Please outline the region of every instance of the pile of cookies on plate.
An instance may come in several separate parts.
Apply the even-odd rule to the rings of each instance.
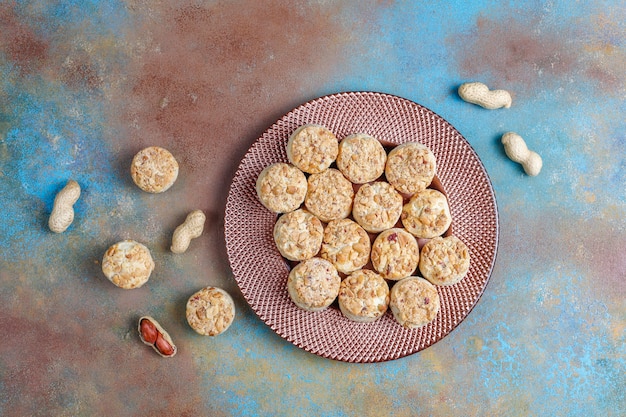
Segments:
[[[463,279],[469,268],[470,257],[467,245],[449,232],[452,219],[446,195],[431,186],[436,173],[437,162],[433,152],[420,142],[409,142],[386,149],[380,141],[366,133],[351,134],[340,141],[332,131],[321,125],[307,124],[297,128],[289,137],[286,149],[289,163],[277,162],[265,167],[256,180],[256,191],[261,204],[278,215],[273,232],[274,241],[281,255],[293,264],[287,283],[288,294],[299,308],[314,312],[326,309],[336,300],[343,315],[356,322],[374,322],[390,309],[398,323],[407,328],[421,327],[435,319],[440,307],[440,301],[436,286],[453,285]]]

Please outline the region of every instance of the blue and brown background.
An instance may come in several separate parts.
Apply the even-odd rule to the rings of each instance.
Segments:
[[[281,415],[378,416],[626,416],[626,4],[622,1],[362,1],[4,0],[0,2],[0,388],[0,416],[230,416]],[[500,238],[497,260],[487,289],[470,315],[446,338],[419,353],[394,361],[374,364],[351,364],[324,359],[301,350],[273,333],[249,308],[238,289],[228,263],[223,234],[224,209],[230,181],[245,151],[274,121],[299,104],[322,95],[349,90],[383,92],[405,97],[433,110],[454,125],[476,150],[493,182],[499,210]],[[157,266],[148,284],[138,290],[123,291],[106,280],[99,267],[107,246],[128,237],[149,245]],[[224,334],[212,339],[196,335],[184,322],[185,301],[193,292],[206,285],[219,285],[233,294],[238,311],[234,325]],[[163,145],[177,157],[181,167],[178,182],[164,194],[153,195],[140,191],[128,176],[131,156],[147,145]],[[83,187],[72,226],[63,234],[54,234],[46,227],[54,196],[71,177]],[[455,88],[468,80],[511,91],[513,107],[491,111],[460,101]],[[135,321],[146,313],[158,319],[180,348],[175,358],[163,359],[138,340]],[[529,177],[504,154],[499,138],[507,131],[517,131],[545,162],[539,177]],[[182,256],[168,252],[172,231],[193,208],[207,213],[205,233]]]

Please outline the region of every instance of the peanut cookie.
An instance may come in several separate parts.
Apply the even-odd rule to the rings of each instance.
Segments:
[[[328,129],[319,125],[309,124],[298,127],[289,137],[286,150],[289,161],[295,166],[307,173],[312,174],[319,173],[327,169],[336,160],[338,153],[338,141],[335,135]]]
[[[330,168],[323,172],[310,175],[308,179],[308,188],[305,203],[306,208],[323,222],[327,222],[348,217],[351,211],[354,194],[352,183],[344,177],[338,169]]]
[[[124,240],[109,247],[103,258],[102,265],[102,270],[105,275],[112,283],[121,288],[128,289],[139,288],[147,282],[155,265],[148,248],[142,244],[132,240]]]
[[[443,193],[433,189],[428,189],[418,192],[412,196],[408,203],[403,206],[401,218],[404,228],[418,238],[431,238],[443,235],[450,225],[452,220],[447,199]]]
[[[271,211],[277,213],[283,213],[293,211],[300,207],[303,202],[306,195],[307,187],[307,180],[303,172],[299,169],[289,164],[279,162],[267,166],[259,175],[256,182],[256,187],[257,195],[262,204]]]
[[[186,307],[186,319],[191,328],[201,335],[215,336],[222,333],[229,328],[233,321],[235,316],[235,306],[233,300],[229,294],[221,288],[213,287],[206,287],[193,294],[188,300]]]
[[[421,252],[419,265],[419,269],[423,276],[433,284],[445,286],[454,285],[463,279],[469,270],[470,262],[470,255],[467,246],[459,239],[455,236],[450,236],[446,237],[436,237],[432,239],[423,246]]]
[[[353,218],[367,231],[373,233],[377,233],[395,226],[402,212],[403,200],[402,195],[395,190],[391,185],[386,182],[380,181],[366,184],[361,186],[355,195],[352,211]]]
[[[278,249],[282,256],[292,261],[299,261],[311,258],[319,252],[322,243],[323,235],[323,226],[319,219],[308,211],[304,209],[297,209],[297,210],[284,214],[277,219],[273,231],[274,240]]]
[[[369,237],[364,229],[355,222],[349,219],[342,219],[329,222],[325,228],[321,252],[321,257],[331,262],[336,268],[340,272],[347,274],[361,268],[366,265],[369,260],[371,246]]]
[[[373,181],[380,177],[384,172],[387,155],[385,150],[379,141],[370,135],[364,134],[356,134],[345,137],[339,144],[339,150],[336,163],[338,168],[344,175],[348,179],[353,183],[358,184],[362,184]]]
[[[382,232],[377,237],[372,245],[371,256],[372,266],[385,278],[391,280],[398,280],[411,275],[418,266],[420,254],[418,244],[414,236],[402,228],[393,228]]]
[[[354,272],[343,280],[340,287],[338,298],[340,310],[348,319],[358,322],[372,322],[380,318],[387,310],[389,302],[389,287],[386,281],[378,274],[373,271],[365,269],[361,269]]]
[[[436,172],[436,160],[434,155],[430,149],[424,145],[416,142],[410,142],[399,145],[389,152],[385,169],[385,173],[387,181],[402,193],[410,195],[425,189],[431,184]]]
[[[290,272],[288,277],[287,286],[288,292],[291,298],[298,307],[305,310],[314,312],[326,309],[338,296],[341,279],[335,267],[329,261],[315,257],[304,261],[295,266]]]
[[[413,276],[402,279],[393,285],[390,294],[390,308],[397,322],[405,328],[415,328],[423,326],[435,319],[440,307],[440,299],[437,290],[431,283],[420,277]]]
[[[131,175],[133,180],[138,187],[146,192],[155,193],[160,193],[165,191],[171,187],[177,179],[179,168],[177,161],[169,151],[163,148],[155,146],[151,146],[139,151],[134,157],[131,164]]]

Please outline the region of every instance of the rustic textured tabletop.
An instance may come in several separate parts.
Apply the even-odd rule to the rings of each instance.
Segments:
[[[392,416],[621,416],[626,415],[626,8],[624,1],[436,2],[406,1],[275,1],[9,0],[0,2],[0,329],[0,416],[30,416],[267,415]],[[312,354],[280,337],[255,314],[241,292],[229,263],[224,235],[226,202],[231,182],[245,153],[272,124],[295,107],[321,96],[346,91],[374,91],[402,97],[434,111],[456,128],[476,152],[490,179],[497,201],[499,228],[497,258],[486,289],[467,317],[448,335],[428,348],[398,359],[374,363],[347,363]],[[102,258],[109,245],[124,239],[135,239],[150,248],[156,268],[143,287],[126,291],[113,285],[102,273]],[[230,329],[216,337],[197,335],[185,321],[185,302],[196,290],[209,285],[225,288],[233,297],[237,314]],[[142,192],[129,176],[132,156],[150,144],[165,147],[177,158],[181,170],[173,187],[160,195]],[[511,92],[512,107],[489,110],[460,100],[457,87],[471,80]],[[61,234],[47,228],[55,196],[71,178],[81,186],[73,223]],[[158,319],[179,349],[175,357],[163,359],[138,339],[137,320],[146,314]],[[506,156],[500,137],[512,130],[543,158],[542,172],[532,177]],[[203,233],[181,255],[170,252],[172,232],[196,208],[207,214]]]

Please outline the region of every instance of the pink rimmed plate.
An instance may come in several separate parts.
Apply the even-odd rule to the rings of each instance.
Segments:
[[[444,119],[428,109],[407,99],[387,94],[370,92],[347,92],[321,97],[299,106],[274,123],[250,148],[241,162],[233,179],[227,200],[225,216],[225,234],[228,257],[236,280],[246,300],[258,316],[279,335],[302,349],[323,357],[346,362],[378,362],[396,359],[423,350],[442,339],[464,320],[476,304],[486,288],[495,262],[498,240],[498,219],[495,195],[485,168],[465,138]],[[438,288],[442,306],[435,320],[425,327],[410,330],[399,326],[389,311],[375,323],[357,323],[346,319],[335,305],[323,312],[309,312],[299,309],[290,299],[286,289],[289,266],[277,250],[272,236],[276,215],[261,205],[256,195],[255,185],[257,177],[263,168],[274,162],[287,162],[286,145],[289,136],[298,126],[309,123],[321,124],[333,131],[339,139],[354,133],[367,133],[386,143],[395,144],[416,141],[428,146],[437,157],[437,175],[449,199],[453,231],[470,249],[471,263],[467,276],[456,285]]]

